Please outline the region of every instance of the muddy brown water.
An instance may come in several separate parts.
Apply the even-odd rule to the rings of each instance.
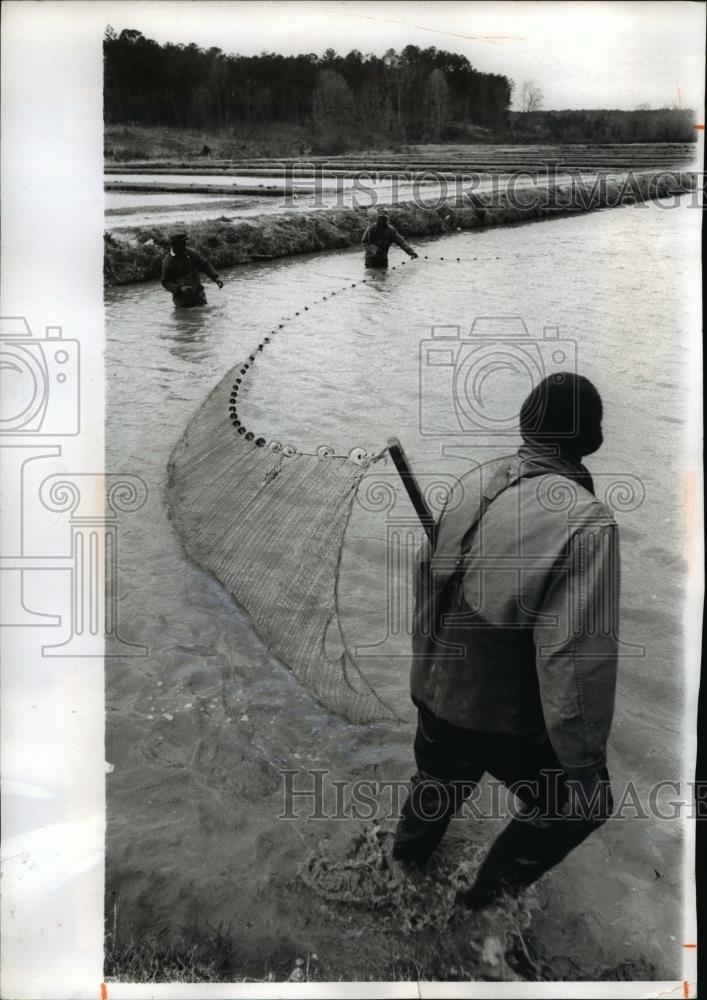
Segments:
[[[404,632],[390,639],[386,605],[385,534],[354,512],[342,564],[342,619],[351,644],[362,647],[369,676],[398,707],[406,722],[359,727],[323,711],[282,665],[275,662],[221,586],[187,559],[167,515],[164,492],[167,458],[192,414],[211,388],[281,317],[364,274],[358,250],[237,267],[226,275],[223,292],[209,285],[206,309],[178,312],[158,283],[111,289],[106,293],[107,471],[139,474],[150,489],[146,507],[120,524],[120,621],[124,639],[148,646],[147,658],[109,661],[106,670],[107,759],[115,768],[107,777],[107,915],[123,939],[161,932],[176,941],[193,925],[230,927],[248,976],[290,968],[295,958],[317,955],[322,978],[364,978],[391,969],[391,954],[405,976],[444,977],[459,966],[483,977],[482,948],[491,926],[464,922],[443,932],[409,930],[410,892],[390,888],[396,904],[384,911],[361,895],[360,880],[347,886],[360,899],[331,900],[330,872],[346,880],[360,833],[371,836],[372,821],[362,818],[283,819],[283,770],[299,771],[300,788],[311,789],[311,771],[326,771],[325,780],[406,780],[412,769],[413,718],[408,703]],[[651,204],[485,232],[457,234],[418,245],[424,258],[402,268],[395,248],[390,271],[310,312],[264,353],[243,403],[245,419],[255,430],[299,447],[380,448],[396,432],[420,474],[452,474],[479,452],[458,434],[450,379],[463,362],[435,375],[420,361],[433,327],[469,331],[474,318],[521,316],[544,358],[543,327],[557,327],[566,351],[577,351],[579,369],[594,380],[605,398],[605,446],[588,462],[598,479],[624,474],[641,481],[644,499],[618,515],[623,557],[622,637],[627,653],[621,668],[609,763],[616,790],[633,780],[644,803],[656,781],[688,779],[683,742],[685,679],[681,620],[685,546],[683,494],[688,382],[696,356],[686,336],[688,290],[694,278],[695,212]],[[596,978],[627,967],[639,978],[680,978],[684,824],[651,818],[611,822],[546,878],[512,919],[497,913],[498,937],[517,960],[519,933],[546,978]],[[498,823],[456,819],[439,857],[447,878],[457,877],[489,841]],[[527,389],[528,369],[486,386],[488,412],[502,422]],[[486,448],[484,455],[506,453],[515,443],[511,436]],[[384,816],[379,825],[385,838],[395,823]],[[300,875],[308,871],[323,875],[318,886]],[[421,390],[429,403],[421,426]]]

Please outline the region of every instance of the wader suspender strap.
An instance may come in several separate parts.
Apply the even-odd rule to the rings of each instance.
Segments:
[[[510,487],[518,484],[524,479],[536,478],[548,474],[547,470],[529,471],[509,480],[493,497],[482,496],[478,514],[475,520],[462,538],[460,554],[452,577],[464,572],[465,562],[484,515],[493,501]],[[561,472],[557,472],[558,475],[565,475]]]
[[[514,483],[518,482],[518,478],[505,484],[492,498],[482,496],[477,517],[462,538],[460,553],[454,568],[444,586],[445,591],[452,586],[457,591],[456,604],[456,610],[461,612],[464,592],[463,585],[466,558],[470,550],[484,515],[493,500],[507,489]]]
[[[522,476],[507,482],[493,497],[482,496],[477,517],[462,538],[460,554],[456,569],[459,570],[462,566],[466,557],[470,550],[484,515],[492,502],[509,488],[519,482]]]

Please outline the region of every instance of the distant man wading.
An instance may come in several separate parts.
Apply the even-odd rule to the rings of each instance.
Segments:
[[[175,306],[188,308],[207,304],[204,288],[200,279],[200,274],[204,273],[222,289],[223,282],[208,260],[194,250],[187,247],[187,237],[185,233],[176,233],[170,237],[170,252],[163,258],[162,273],[162,285],[167,291],[171,292]]]
[[[362,237],[362,243],[365,247],[365,267],[388,268],[388,252],[391,245],[396,244],[413,258],[417,258],[417,254],[397,231],[388,221],[388,212],[383,206],[377,209],[377,219],[367,227]]]
[[[606,747],[613,715],[617,657],[619,559],[616,523],[595,495],[591,476],[580,460],[601,446],[602,401],[588,379],[563,372],[545,379],[525,400],[519,417],[523,444],[516,455],[491,464],[480,488],[469,488],[469,477],[456,487],[438,524],[434,551],[423,553],[418,580],[411,691],[419,715],[414,749],[417,771],[396,832],[393,858],[423,866],[441,840],[453,815],[487,772],[510,788],[522,805],[490,849],[471,888],[458,896],[457,902],[472,909],[487,906],[503,892],[518,893],[555,865],[607,819],[613,807],[606,763]]]

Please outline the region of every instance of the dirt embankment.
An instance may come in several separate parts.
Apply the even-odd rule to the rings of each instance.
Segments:
[[[409,239],[489,226],[520,223],[551,216],[571,214],[685,193],[695,189],[698,177],[693,173],[676,171],[657,175],[653,171],[627,175],[623,181],[603,179],[592,184],[575,182],[560,183],[549,188],[522,189],[514,196],[513,192],[468,194],[431,203],[402,203],[390,209],[390,221]],[[206,256],[218,270],[253,261],[340,248],[357,244],[371,218],[370,209],[333,209],[277,216],[260,216],[248,221],[205,220],[185,226],[190,246]],[[104,235],[104,275],[107,285],[118,285],[158,279],[169,236],[176,226],[126,229]]]

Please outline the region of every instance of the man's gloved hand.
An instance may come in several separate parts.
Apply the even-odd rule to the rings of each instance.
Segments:
[[[603,822],[609,818],[613,811],[613,800],[608,771],[605,767],[591,772],[580,777],[568,778],[567,782],[568,794],[568,800],[563,811],[566,818],[597,822]]]
[[[414,251],[410,254],[411,259],[415,259],[418,258],[418,254]]]
[[[216,279],[216,283],[219,289],[222,289],[224,285],[224,281],[219,278],[220,279]]]

